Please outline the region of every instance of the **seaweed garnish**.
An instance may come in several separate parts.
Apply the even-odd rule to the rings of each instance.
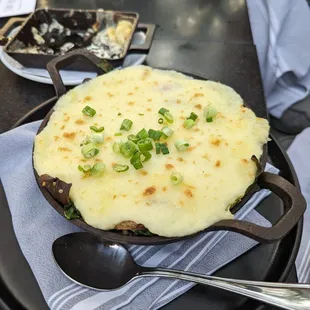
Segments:
[[[73,202],[70,199],[69,204],[65,205],[64,206],[64,213],[65,217],[69,220],[76,219],[82,219],[81,213],[79,211],[75,206]]]

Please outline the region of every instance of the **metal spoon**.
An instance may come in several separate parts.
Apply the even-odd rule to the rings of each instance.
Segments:
[[[56,262],[65,275],[73,281],[79,284],[93,289],[102,290],[107,290],[116,289],[139,277],[162,277],[173,278],[212,286],[236,293],[286,309],[297,310],[310,310],[310,285],[304,284],[291,284],[249,281],[214,277],[176,270],[144,267],[137,265],[126,248],[119,244],[109,242],[105,242],[100,238],[87,233],[73,233],[61,237],[54,241],[52,248],[53,254]]]

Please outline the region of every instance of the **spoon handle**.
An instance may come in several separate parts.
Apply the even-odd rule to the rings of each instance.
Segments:
[[[175,270],[167,270],[159,268],[144,268],[139,274],[139,276],[155,276],[173,278],[197,283],[219,288],[246,296],[267,303],[286,309],[293,310],[310,310],[310,285],[304,284],[275,283],[269,282],[261,282],[231,279],[208,276],[187,272]]]

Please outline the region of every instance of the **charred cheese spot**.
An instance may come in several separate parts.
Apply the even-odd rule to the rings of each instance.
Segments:
[[[71,152],[72,150],[66,147],[58,147],[58,150],[62,152]]]
[[[196,106],[195,104],[195,108],[199,109],[200,111],[202,108],[201,104],[197,104]]]
[[[219,139],[214,139],[210,141],[211,144],[217,147],[221,144],[221,140]]]
[[[190,100],[196,99],[197,98],[202,97],[205,95],[202,93],[195,93],[191,98]]]
[[[175,167],[171,164],[166,164],[165,166],[167,170],[170,170],[174,168]]]
[[[143,191],[143,196],[148,196],[152,195],[156,192],[156,188],[155,186],[151,186],[151,187],[146,188],[144,192]]]
[[[150,76],[151,72],[151,70],[147,69],[145,69],[142,74],[141,80],[142,78],[143,82],[145,80]]]
[[[184,191],[184,193],[187,197],[192,198],[193,196],[193,194],[190,188],[186,188]]]
[[[81,125],[85,124],[85,121],[81,119],[79,119],[75,121],[76,124]]]
[[[74,132],[65,132],[64,134],[63,132],[63,137],[69,139],[73,140],[75,137],[76,133]]]
[[[83,101],[86,102],[93,100],[92,99],[92,97],[91,96],[88,96],[84,97]]]
[[[219,160],[217,160],[215,164],[216,167],[220,167],[221,165],[221,161]]]
[[[189,147],[188,148],[186,151],[188,152],[191,152],[195,149],[197,148],[195,146],[191,146]]]

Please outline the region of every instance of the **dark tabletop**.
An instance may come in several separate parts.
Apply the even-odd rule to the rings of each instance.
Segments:
[[[148,58],[147,63],[154,66],[176,69],[214,80],[218,80],[233,87],[244,98],[246,102],[259,116],[266,117],[264,99],[255,47],[253,43],[245,0],[117,0],[38,0],[37,7],[80,8],[96,9],[98,8],[137,11],[140,15],[140,22],[154,23],[158,26],[153,44]],[[39,104],[55,95],[53,86],[36,83],[22,78],[9,71],[0,62],[0,133],[8,130],[23,115]],[[4,25],[7,19],[0,19],[0,27]],[[289,280],[296,282],[295,272]],[[5,290],[0,283],[0,291]]]
[[[140,22],[154,23],[158,26],[155,37],[158,40],[164,39],[169,41],[174,40],[184,40],[184,43],[189,42],[221,41],[252,44],[251,31],[246,7],[245,0],[236,1],[218,0],[128,0],[83,0],[38,0],[37,7],[80,8],[96,9],[97,8],[137,11],[140,15]],[[22,78],[9,71],[0,62],[0,79],[1,83],[0,90],[0,133],[7,130],[22,116],[40,103],[54,95],[53,87],[49,85],[39,84]],[[3,26],[7,19],[0,19],[0,27]],[[192,48],[185,44],[182,49]]]

